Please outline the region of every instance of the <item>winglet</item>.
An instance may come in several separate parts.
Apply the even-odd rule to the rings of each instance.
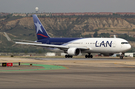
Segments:
[[[4,32],[5,35],[8,41],[12,41],[10,37],[8,36],[6,32]]]

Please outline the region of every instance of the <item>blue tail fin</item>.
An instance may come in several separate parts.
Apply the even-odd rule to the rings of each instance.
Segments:
[[[33,17],[35,28],[38,41],[39,40],[47,38],[50,38],[43,26],[37,16],[37,15],[34,14]]]

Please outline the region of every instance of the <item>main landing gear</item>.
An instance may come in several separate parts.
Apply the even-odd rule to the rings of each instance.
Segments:
[[[93,54],[92,56],[91,53],[88,53],[88,55],[85,55],[85,58],[93,58]]]
[[[70,55],[65,55],[65,58],[72,58],[74,56]]]

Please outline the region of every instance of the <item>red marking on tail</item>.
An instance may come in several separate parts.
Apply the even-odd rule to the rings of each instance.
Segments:
[[[47,38],[49,37],[42,34],[38,34],[40,33],[36,34]]]

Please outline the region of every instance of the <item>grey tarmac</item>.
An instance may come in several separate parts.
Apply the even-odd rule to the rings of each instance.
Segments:
[[[128,58],[123,60],[110,58],[110,61],[109,58],[96,58],[87,60],[82,58],[81,59],[77,58],[70,59],[56,58],[56,60],[53,58],[42,58],[42,60],[39,58],[35,60],[36,59],[31,59],[19,58],[18,61],[20,60],[23,62],[25,62],[42,64],[59,65],[64,66],[68,69],[55,70],[51,70],[31,71],[24,71],[0,72],[0,88],[3,89],[50,89],[135,89],[135,59],[131,58],[132,59]],[[17,58],[14,59],[10,58],[9,59],[10,61],[17,62]],[[8,59],[4,58],[1,61],[1,62],[6,61],[4,62],[8,61]]]

